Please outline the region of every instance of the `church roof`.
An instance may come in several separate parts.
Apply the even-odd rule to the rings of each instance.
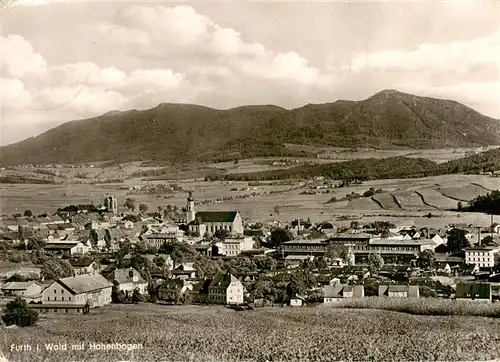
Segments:
[[[235,218],[238,213],[237,211],[213,211],[209,212],[197,212],[196,215],[196,219],[200,220],[203,222],[233,222]]]

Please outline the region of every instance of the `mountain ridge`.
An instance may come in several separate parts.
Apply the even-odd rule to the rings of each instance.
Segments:
[[[154,160],[173,162],[208,161],[250,157],[300,155],[289,150],[284,144],[319,145],[339,147],[362,147],[391,148],[406,147],[418,149],[427,148],[475,147],[500,144],[500,122],[455,101],[414,95],[387,88],[362,101],[338,100],[332,103],[308,104],[298,108],[288,109],[270,104],[240,106],[227,109],[216,109],[205,106],[179,103],[163,103],[146,110],[110,111],[96,117],[66,122],[39,135],[14,144],[0,147],[0,165],[91,162],[115,160],[120,162]]]

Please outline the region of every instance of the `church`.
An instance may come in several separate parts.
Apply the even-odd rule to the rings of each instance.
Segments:
[[[189,194],[187,201],[186,214],[186,221],[189,231],[190,232],[203,237],[207,232],[213,235],[216,231],[221,229],[229,231],[231,235],[243,235],[243,222],[240,213],[237,211],[211,211],[195,212],[194,199],[191,191]]]

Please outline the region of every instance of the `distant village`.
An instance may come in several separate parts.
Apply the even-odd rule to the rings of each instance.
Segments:
[[[34,215],[27,209],[24,213],[1,218],[0,223],[0,308],[19,297],[40,313],[84,314],[112,303],[203,304],[220,304],[239,309],[278,305],[296,307],[333,304],[351,298],[377,297],[384,298],[441,298],[491,303],[500,301],[500,225],[494,223],[488,228],[478,228],[473,225],[447,225],[440,229],[418,228],[411,222],[401,226],[381,221],[368,224],[353,221],[347,226],[340,226],[329,220],[316,221],[297,219],[285,225],[278,222],[244,224],[242,216],[237,210],[219,211],[198,211],[194,195],[190,191],[184,206],[171,205],[151,211],[146,204],[135,205],[133,198],[119,201],[115,195],[105,196],[102,205],[69,205],[49,214]]]

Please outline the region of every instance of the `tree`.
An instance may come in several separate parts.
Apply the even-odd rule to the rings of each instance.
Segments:
[[[460,202],[457,202],[457,209],[458,211],[462,211],[463,210],[463,206],[462,202],[458,201]]]
[[[285,242],[293,240],[293,235],[289,230],[281,228],[275,228],[271,233],[269,243],[271,247],[275,247],[280,245]]]
[[[16,297],[16,299],[12,301],[7,304],[6,309],[2,318],[4,322],[7,326],[14,324],[21,327],[31,326],[35,325],[38,320],[38,312],[32,309],[29,309],[27,302],[20,297]]]
[[[435,255],[433,250],[425,250],[418,254],[418,263],[419,267],[424,268],[431,268],[434,266],[435,260]]]
[[[143,203],[142,202],[139,206],[139,211],[142,213],[146,213],[148,209],[148,205]]]
[[[135,211],[135,199],[131,198],[127,198],[125,201],[124,205],[128,210]]]
[[[31,211],[29,210],[25,210],[23,215],[26,217],[32,217],[33,215]]]
[[[132,295],[132,302],[136,304],[142,301],[142,295],[140,293],[139,289],[135,288]]]
[[[487,236],[481,240],[481,245],[484,246],[498,246],[497,242],[490,236]]]
[[[333,244],[329,244],[327,247],[325,252],[325,256],[331,259],[335,259],[340,258],[345,261],[346,261],[347,257],[347,247],[343,245]]]
[[[454,228],[448,232],[447,241],[447,245],[449,250],[453,252],[458,252],[465,248],[470,246],[470,242],[469,241],[466,237],[466,231],[461,229]]]
[[[123,291],[120,291],[118,285],[114,284],[112,288],[111,298],[113,303],[123,303],[125,300],[125,295]]]
[[[354,220],[354,221],[351,222],[350,227],[352,229],[358,229],[360,228],[360,224],[359,221]]]
[[[13,275],[9,277],[6,281],[7,282],[23,282],[28,281],[29,278],[26,277],[22,275],[18,274],[13,274]]]
[[[92,246],[95,247],[97,246],[99,238],[99,236],[96,230],[95,229],[91,229],[89,233],[89,236]]]
[[[220,240],[224,240],[230,236],[230,232],[227,230],[223,229],[219,229],[215,231],[214,236],[215,237]]]
[[[66,260],[62,260],[57,258],[50,258],[43,263],[41,270],[41,274],[44,278],[52,280],[56,280],[62,278],[69,277],[73,275],[73,270],[70,263]]]
[[[164,258],[160,256],[156,256],[153,260],[153,262],[156,266],[160,268],[164,266],[165,264],[165,260]]]
[[[279,215],[280,213],[280,207],[277,205],[273,207],[273,210],[275,214]]]
[[[234,162],[234,167],[237,168],[239,163],[239,159],[235,159]]]
[[[378,254],[370,254],[368,258],[368,266],[371,274],[377,274],[383,266],[384,265],[384,261],[382,257]]]

